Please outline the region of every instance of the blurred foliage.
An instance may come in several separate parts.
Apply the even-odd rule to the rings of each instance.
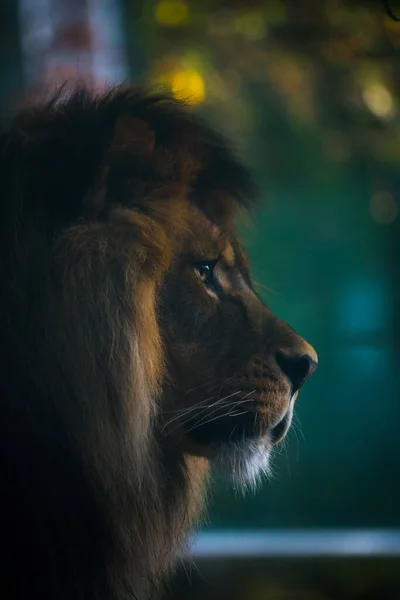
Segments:
[[[380,1],[300,0],[241,0],[213,2],[209,0],[149,0],[140,4],[128,0],[126,4],[128,33],[137,37],[147,50],[146,79],[153,83],[167,85],[179,95],[200,104],[205,100],[214,119],[239,141],[243,151],[251,154],[251,161],[255,168],[262,165],[269,175],[279,178],[291,175],[301,179],[302,175],[321,177],[321,156],[343,168],[350,161],[368,164],[371,160],[390,165],[400,165],[399,143],[400,115],[398,102],[400,83],[400,24],[391,17],[384,3]],[[302,158],[294,160],[287,137],[295,138],[302,134],[305,127],[310,135],[308,155],[315,165],[314,171],[302,169]],[[265,156],[263,139],[267,134],[274,142]],[[260,128],[259,114],[266,103],[270,113],[263,116],[263,124]],[[280,132],[286,143],[278,144],[273,132]],[[399,2],[391,2],[391,11],[400,13]],[[330,177],[324,168],[324,177]]]

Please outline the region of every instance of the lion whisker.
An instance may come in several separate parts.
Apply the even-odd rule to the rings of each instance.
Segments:
[[[204,419],[218,411],[226,407],[227,404],[230,410],[234,408],[239,404],[243,402],[250,401],[248,400],[243,400],[243,399],[233,403],[231,402],[227,402],[227,400],[236,394],[240,393],[240,391],[230,395],[219,400],[212,405],[213,410],[207,414],[203,416],[199,421],[195,421],[199,423]],[[208,409],[203,409],[205,410],[201,410],[197,417],[204,413]],[[189,418],[180,424],[183,425],[191,420]]]
[[[170,411],[176,413],[176,412],[180,413],[169,420],[165,423],[161,430],[162,433],[168,425],[169,427],[169,425],[173,422],[178,419],[184,417],[188,414],[196,410],[203,409],[204,407],[204,403],[213,399],[216,396],[211,396],[213,397],[209,397],[202,401],[188,408],[182,409],[178,409],[175,411]],[[166,412],[168,411],[163,411]]]
[[[215,406],[231,396],[227,396],[222,398],[212,405],[206,405],[205,403],[213,399],[216,396],[212,396],[205,399],[188,408],[169,410],[171,411],[162,411],[166,414],[175,414],[176,416],[167,421],[162,428],[160,432],[163,432],[167,426],[176,420],[182,418],[196,410],[201,409],[206,410]],[[190,389],[183,395],[186,395],[192,391],[194,391],[209,384],[207,383]],[[220,391],[225,384],[236,376],[234,375],[227,378],[221,383]],[[212,390],[220,384],[218,383],[209,388]],[[202,411],[198,414],[202,414],[203,410]]]
[[[185,414],[197,408],[212,408],[215,404],[203,405],[201,402],[201,406],[197,405],[194,406],[189,409],[185,408],[184,409],[166,410],[163,411],[163,414],[170,414],[174,413],[175,414],[179,413],[183,413]]]
[[[229,413],[224,413],[221,415],[217,415],[217,416],[212,418],[205,421],[192,426],[187,432],[188,433],[193,430],[202,425],[205,425],[218,419],[228,416]]]
[[[300,420],[297,414],[295,413],[293,413],[292,422],[292,424],[294,428],[302,438],[304,441],[305,439]]]
[[[204,425],[203,426],[220,418],[222,418],[228,416],[238,416],[236,415],[231,413],[232,408],[226,413],[221,414],[223,415],[217,415],[217,416],[207,420],[203,422],[198,423],[192,426],[187,432],[187,433],[193,430],[202,425]],[[240,414],[244,414],[248,412],[249,411],[244,411],[239,413]]]
[[[229,440],[231,440],[231,439],[233,435],[233,434],[237,428],[237,423],[236,423],[233,428],[229,436]]]
[[[227,413],[227,416],[235,417],[240,415],[248,413],[248,410],[244,410],[246,411],[234,412],[236,413],[231,412]]]
[[[228,399],[234,395],[235,395],[241,392],[237,391],[230,395],[220,399],[214,403],[213,403],[212,407],[214,408],[217,407],[213,412],[208,414],[212,414],[218,410],[219,410],[224,407],[223,404]],[[189,421],[190,421],[191,417],[188,418],[190,419],[186,419],[178,424],[177,427],[173,428],[169,433],[171,433],[177,429],[177,428],[182,426]],[[206,410],[207,412],[208,408],[200,407],[195,407],[201,409],[198,414],[197,416],[203,414]],[[169,421],[169,423],[178,419],[182,417],[186,417],[187,413],[184,415],[180,415]],[[191,412],[193,411],[189,411],[187,412]],[[165,427],[166,426],[164,426],[163,431]]]
[[[227,413],[223,413],[227,416],[229,416],[230,412],[235,409],[239,405],[253,400],[249,399],[248,400],[248,396],[255,392],[255,389],[247,394],[242,399],[238,401],[233,403],[229,403],[230,405],[229,411]],[[222,408],[226,408],[223,406],[218,406],[217,408],[203,417],[199,420],[195,422],[194,427],[193,427],[187,431],[191,431],[195,427],[202,425],[204,425],[210,421],[206,419],[216,412]],[[225,400],[233,395],[224,398]],[[235,393],[240,393],[239,391]]]
[[[188,408],[186,407],[181,409],[165,410],[164,409],[163,413],[183,413],[190,412],[195,409],[199,407],[203,407],[207,401],[211,400],[216,397],[215,394],[214,396],[208,397],[196,403],[190,407]],[[228,378],[221,384],[223,385],[232,378]],[[209,384],[203,384],[203,386],[198,386],[198,388],[192,388],[193,391],[194,390]],[[219,383],[210,388],[210,390],[216,388]],[[183,395],[185,395],[191,391],[192,390],[189,390]]]

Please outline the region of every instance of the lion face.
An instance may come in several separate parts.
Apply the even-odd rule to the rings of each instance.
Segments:
[[[167,357],[168,380],[165,385],[165,402],[161,425],[163,434],[184,446],[187,453],[206,457],[235,479],[247,481],[256,479],[258,474],[267,470],[270,448],[285,437],[291,423],[294,405],[299,389],[317,367],[317,356],[313,348],[285,323],[276,318],[260,299],[252,285],[247,258],[233,230],[223,231],[193,207],[191,214],[189,229],[191,233],[181,243],[175,260],[166,278],[160,302],[161,324]]]

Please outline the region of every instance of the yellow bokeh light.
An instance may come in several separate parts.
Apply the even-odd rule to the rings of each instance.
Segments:
[[[191,104],[198,104],[204,102],[205,98],[205,84],[202,76],[196,69],[188,69],[175,72],[173,75],[171,85],[172,91],[175,97],[179,99],[184,100]]]
[[[385,86],[380,83],[371,83],[365,87],[362,93],[363,99],[368,109],[378,117],[383,118],[391,118],[395,113],[395,106],[392,94],[390,92]]]
[[[187,4],[182,0],[162,0],[155,5],[155,18],[158,23],[163,26],[172,27],[180,25],[187,21],[189,12]]]

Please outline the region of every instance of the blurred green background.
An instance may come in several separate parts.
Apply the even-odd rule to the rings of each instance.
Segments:
[[[274,462],[275,477],[255,494],[240,498],[227,482],[216,480],[210,505],[209,532],[235,531],[240,547],[240,532],[263,531],[269,537],[283,529],[305,534],[296,559],[265,556],[227,558],[228,550],[216,558],[200,557],[208,584],[194,571],[191,587],[185,574],[171,590],[171,597],[194,598],[400,598],[400,536],[388,551],[384,531],[400,529],[400,396],[399,392],[400,354],[400,21],[400,2],[318,0],[61,0],[2,0],[0,7],[0,113],[7,115],[21,100],[41,93],[43,88],[82,78],[95,87],[125,79],[165,87],[187,100],[231,138],[259,184],[262,201],[251,224],[242,229],[262,297],[275,313],[293,325],[318,351],[321,366],[299,395],[294,426]],[[330,532],[372,530],[382,537],[381,551],[370,551],[360,543],[354,557],[344,550],[335,554],[329,544],[305,559],[302,553],[311,530]]]

